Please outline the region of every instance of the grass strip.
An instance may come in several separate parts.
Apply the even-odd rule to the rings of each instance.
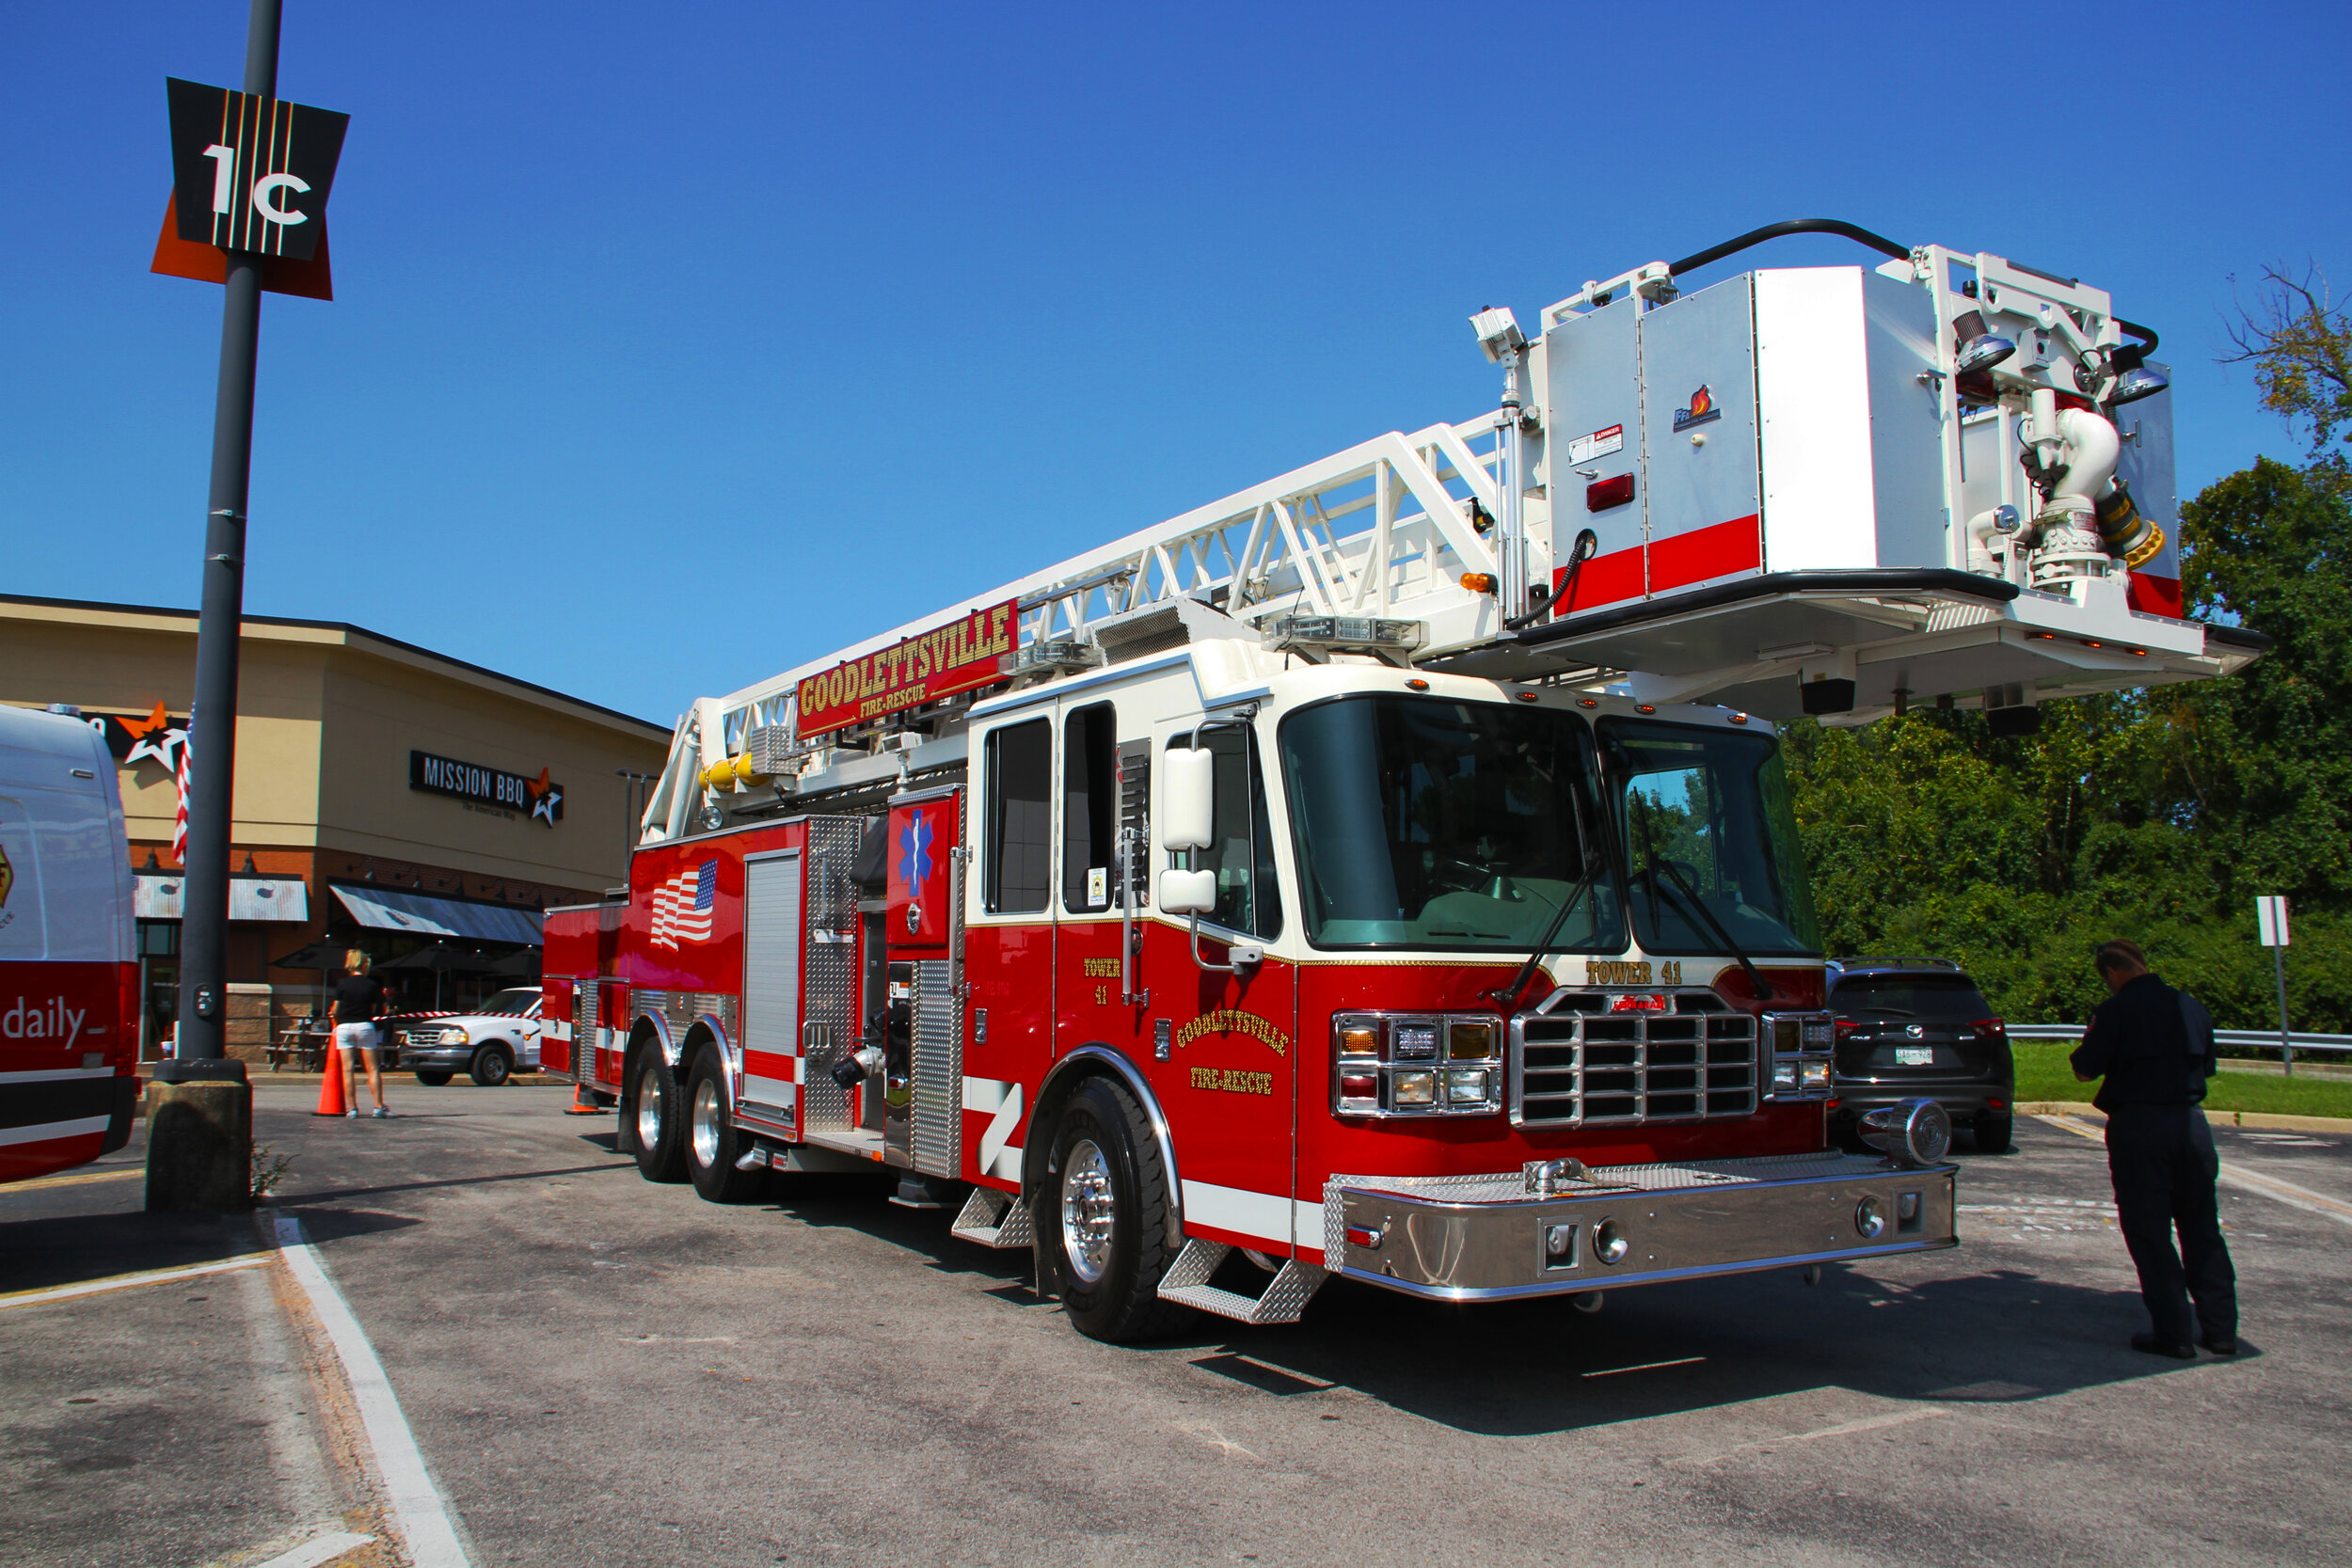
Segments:
[[[2225,1072],[2209,1081],[2205,1106],[2211,1112],[2249,1112],[2352,1118],[2352,1082]],[[2021,1101],[2090,1101],[2097,1085],[2077,1083],[2066,1062],[2073,1046],[2065,1042],[2012,1041],[2017,1098]]]

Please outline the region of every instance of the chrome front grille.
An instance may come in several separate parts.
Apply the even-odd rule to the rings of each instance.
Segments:
[[[1598,1126],[1741,1117],[1756,1112],[1759,1087],[1757,1027],[1754,1017],[1731,1010],[1710,991],[1668,996],[1671,1011],[1610,1011],[1620,999],[1608,993],[1562,991],[1512,1024],[1512,1116],[1521,1125]]]

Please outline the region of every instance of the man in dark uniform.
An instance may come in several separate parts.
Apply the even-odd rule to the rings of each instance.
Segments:
[[[2106,1141],[2120,1227],[2136,1265],[2153,1332],[2133,1335],[2132,1348],[2152,1354],[2193,1360],[2197,1342],[2217,1355],[2235,1354],[2237,1318],[2233,1268],[2217,1223],[2217,1155],[2201,1103],[2217,1065],[2212,1022],[2202,1006],[2150,974],[2142,949],[2126,940],[2101,946],[2094,962],[2112,997],[2097,1008],[2071,1064],[2079,1082],[2105,1079],[2092,1102],[2107,1115]]]

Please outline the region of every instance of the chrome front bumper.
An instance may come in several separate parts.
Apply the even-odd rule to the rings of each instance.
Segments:
[[[1828,1154],[1592,1168],[1585,1180],[1547,1195],[1530,1194],[1521,1175],[1406,1178],[1330,1177],[1325,1191],[1326,1267],[1351,1277],[1423,1297],[1464,1301],[1568,1293],[1954,1246],[1954,1165],[1903,1169],[1877,1157]],[[1626,1244],[1614,1264],[1602,1258],[1603,1227]],[[1875,1237],[1867,1232],[1865,1200],[1873,1200],[1883,1227]]]

